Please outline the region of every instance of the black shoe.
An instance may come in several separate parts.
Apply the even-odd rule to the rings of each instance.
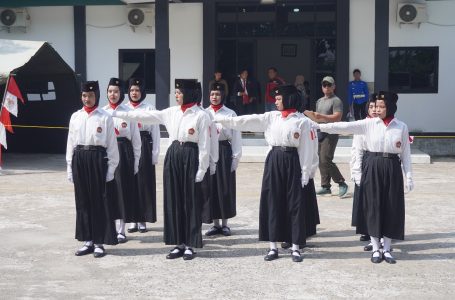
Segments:
[[[281,248],[284,249],[289,249],[291,247],[291,243],[286,242],[282,242],[281,244]]]
[[[75,256],[83,256],[94,252],[94,247],[93,245],[91,246],[84,246],[87,248],[84,250],[80,250],[80,249],[75,252]]]
[[[383,258],[387,263],[392,264],[396,264],[396,260],[391,256],[389,257],[385,256],[385,253],[389,253],[390,255],[390,251],[385,251],[383,254]]]
[[[292,261],[295,262],[302,262],[303,260],[303,256],[299,253],[301,252],[297,250],[293,250],[291,254],[292,258]],[[294,253],[298,253],[298,256],[294,255]]]
[[[222,234],[222,230],[221,227],[213,226],[204,234],[207,236],[212,236],[220,234]]]
[[[195,254],[195,253],[192,248],[188,248],[184,251],[185,253],[188,249],[191,253],[191,254],[184,253],[183,256],[183,260],[192,260],[194,258]]]
[[[382,262],[382,257],[381,255],[377,257],[372,256],[377,252],[380,253],[380,252],[381,251],[377,250],[372,253],[371,262],[377,264]]]
[[[278,259],[278,250],[276,249],[269,249],[267,254],[264,258],[265,261],[271,261],[277,259]],[[269,254],[269,252],[273,252],[273,254]]]
[[[131,227],[127,229],[128,234],[129,233],[133,233],[138,231],[138,229],[136,225],[135,227]]]
[[[175,259],[183,256],[184,252],[184,249],[178,247],[174,247],[166,257],[166,259]],[[172,252],[175,250],[177,250],[175,249],[180,250],[177,252]]]
[[[229,227],[227,226],[223,226],[221,229],[221,233],[225,236],[229,236],[231,235],[231,231]]]
[[[365,251],[369,251],[367,252],[372,251],[373,247],[373,246],[370,242],[370,244],[365,245],[363,249]]]
[[[370,236],[368,235],[361,235],[360,237],[360,241],[369,241],[370,240]]]
[[[121,233],[118,233],[117,238],[119,244],[124,243],[126,243],[127,242],[126,235]]]
[[[147,228],[145,226],[144,228],[140,228],[137,230],[141,233],[146,233],[147,232]]]
[[[103,251],[101,252],[93,252],[93,254],[95,258],[99,258],[104,257],[106,253],[105,254],[105,250],[103,246],[98,246],[100,247],[96,247],[94,248],[100,249]]]

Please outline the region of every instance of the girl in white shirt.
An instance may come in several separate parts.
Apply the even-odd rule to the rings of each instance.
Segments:
[[[270,241],[270,248],[263,260],[270,261],[278,258],[277,241],[292,241],[292,252],[291,257],[294,262],[300,262],[304,259],[299,250],[300,245],[304,245],[306,240],[305,213],[307,196],[303,188],[308,184],[313,168],[314,146],[311,140],[311,121],[296,110],[300,107],[300,95],[293,85],[279,86],[275,91],[277,111],[268,112],[260,115],[247,115],[236,117],[216,117],[215,120],[227,128],[257,132],[264,132],[266,141],[272,147],[266,158],[261,192],[259,224],[259,241]]]
[[[228,225],[228,219],[232,218],[236,216],[236,171],[242,153],[241,136],[241,132],[236,130],[225,128],[219,123],[215,125],[218,138],[219,150],[218,161],[216,165],[216,172],[211,178],[211,212],[214,226],[204,234],[210,236],[221,234],[225,236],[231,236],[231,231]],[[224,105],[225,93],[223,84],[214,84],[210,92],[210,100],[211,104],[206,110],[212,117],[221,116],[235,117],[236,113]]]
[[[142,233],[146,232],[146,222],[153,223],[157,222],[156,211],[156,179],[155,166],[158,162],[160,139],[160,134],[159,125],[146,125],[139,122],[136,126],[138,127],[141,141],[141,153],[138,166],[137,178],[137,189],[135,205],[133,205],[130,220],[131,224],[128,230],[130,233],[138,231]],[[143,102],[146,96],[144,79],[140,78],[130,78],[128,88],[128,92],[129,102],[126,106],[134,111],[152,111],[156,109],[153,105]]]
[[[164,240],[167,245],[176,245],[166,257],[171,260],[182,256],[184,260],[190,260],[194,258],[193,247],[202,248],[202,219],[201,215],[203,198],[202,196],[201,183],[209,166],[210,141],[209,128],[211,122],[209,116],[197,104],[197,80],[175,79],[175,97],[178,105],[170,107],[160,111],[154,110],[142,111],[114,112],[113,116],[137,121],[148,124],[164,124],[169,134],[170,145],[167,151],[164,164],[163,175],[164,205]]]
[[[138,172],[141,152],[141,138],[137,124],[133,122],[113,117],[115,133],[119,150],[120,160],[115,173],[115,187],[111,193],[115,204],[116,213],[114,217],[118,220],[117,233],[117,238],[119,243],[126,243],[125,226],[125,222],[136,222],[141,219],[140,215],[143,211],[137,196],[137,188],[135,176]],[[111,78],[109,82],[107,90],[108,104],[103,109],[110,113],[115,110],[118,111],[129,111],[130,109],[123,104],[124,94],[123,82],[117,78]]]
[[[378,117],[352,122],[339,122],[327,124],[319,124],[321,131],[340,134],[363,134],[365,148],[368,152],[368,157],[362,160],[363,168],[360,185],[362,211],[365,219],[365,224],[357,224],[358,231],[366,232],[370,235],[373,246],[373,251],[371,259],[372,263],[380,263],[383,259],[392,264],[397,263],[390,253],[391,239],[403,240],[405,215],[403,171],[406,179],[406,187],[409,192],[413,189],[409,135],[407,125],[394,117],[397,107],[398,96],[394,93],[381,91],[376,95],[376,112]],[[383,252],[380,251],[380,237],[384,238]]]
[[[83,104],[83,108],[73,113],[70,120],[66,152],[67,172],[69,181],[74,183],[76,208],[76,239],[85,242],[84,246],[77,250],[75,255],[80,256],[94,253],[94,257],[99,258],[105,256],[105,250],[103,244],[114,245],[118,243],[116,235],[115,221],[112,211],[112,204],[106,196],[106,183],[110,184],[114,178],[114,173],[119,161],[119,156],[112,118],[102,109],[98,109],[99,99],[99,87],[97,81],[89,81],[81,84],[81,97]]]

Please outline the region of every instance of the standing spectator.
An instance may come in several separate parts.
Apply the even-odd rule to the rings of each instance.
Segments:
[[[222,71],[219,69],[217,69],[214,73],[214,79],[209,82],[209,95],[213,88],[214,86],[218,84],[220,84],[224,86],[224,90],[226,97],[229,95],[229,91],[228,84],[226,80],[222,78]]]
[[[242,69],[239,75],[239,78],[235,80],[233,90],[233,95],[235,95],[237,109],[239,115],[250,114],[254,113],[255,103],[256,102],[258,93],[256,88],[256,84],[249,78],[249,74],[247,69]]]
[[[319,195],[331,195],[331,178],[334,182],[339,184],[339,196],[342,197],[347,193],[348,187],[344,178],[336,165],[333,161],[334,154],[338,140],[338,134],[329,134],[318,132],[319,146],[319,165],[321,177],[321,189],[316,193]],[[316,102],[316,112],[310,111],[305,111],[305,114],[313,120],[319,123],[329,123],[341,121],[343,110],[343,105],[341,100],[334,94],[335,86],[335,80],[330,76],[325,76],[322,81],[322,91],[325,95]]]
[[[268,83],[266,84],[265,101],[265,111],[267,112],[276,110],[275,99],[274,91],[276,87],[280,86],[285,84],[285,82],[282,78],[278,76],[278,72],[276,68],[274,67],[270,67],[267,71],[269,79]]]
[[[366,118],[366,110],[365,106],[369,97],[369,93],[367,83],[361,80],[361,72],[358,68],[353,71],[354,80],[349,82],[348,93],[348,102],[351,114],[355,115],[354,116],[355,120],[360,120]]]
[[[294,84],[297,89],[301,94],[301,111],[310,110],[310,107],[309,98],[307,98],[305,87],[305,79],[303,75],[297,75]]]

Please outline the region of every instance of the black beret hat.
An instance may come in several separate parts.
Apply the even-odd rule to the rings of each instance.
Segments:
[[[82,82],[81,85],[81,92],[95,92],[99,91],[99,86],[98,81],[89,81],[85,82]]]
[[[198,80],[192,79],[175,79],[175,88],[182,89],[195,90],[198,88],[197,81]]]
[[[283,85],[276,87],[274,90],[274,95],[288,96],[289,95],[293,94],[298,93],[298,92],[297,88],[293,85]]]
[[[110,78],[108,86],[115,86],[122,87],[123,85],[123,81],[118,78]]]

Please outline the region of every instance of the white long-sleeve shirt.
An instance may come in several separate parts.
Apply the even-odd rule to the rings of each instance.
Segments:
[[[232,117],[215,116],[215,120],[228,128],[239,130],[258,132],[264,132],[265,139],[271,147],[275,146],[296,147],[298,152],[302,173],[302,180],[306,181],[310,179],[312,174],[314,161],[314,144],[311,139],[312,135],[311,125],[311,121],[300,113],[293,113],[283,119],[281,112],[276,111],[261,114],[257,114]]]
[[[141,154],[141,139],[138,126],[136,122],[120,119],[122,118],[113,117],[113,120],[115,129],[116,137],[123,137],[127,138],[131,141],[134,155],[134,170],[138,170],[138,167]],[[120,104],[115,110],[118,111],[127,111],[132,110],[123,104]],[[102,108],[105,110],[111,115],[114,110],[111,106],[107,105]]]
[[[113,116],[136,121],[146,124],[161,124],[165,125],[168,132],[170,141],[189,142],[193,142],[198,144],[199,154],[199,169],[204,175],[209,165],[210,144],[209,129],[211,121],[207,113],[196,105],[195,105],[187,109],[183,114],[180,106],[174,106],[160,111],[158,110],[137,110],[126,112],[113,112]]]
[[[216,125],[214,121],[214,118],[212,114],[206,110],[204,110],[200,105],[199,107],[200,109],[209,116],[210,120],[210,125],[209,129],[210,133],[210,156],[209,154],[210,160],[210,165],[212,169],[213,173],[216,169],[216,165],[219,159],[219,145],[218,143],[219,139]]]
[[[365,150],[364,135],[357,135],[357,134],[353,136],[351,151],[350,169],[351,171],[351,180],[358,184],[360,183],[362,172],[362,166],[363,154]]]
[[[412,178],[412,173],[410,147],[408,128],[406,124],[394,118],[387,127],[380,118],[376,117],[352,122],[339,122],[324,124],[318,124],[321,131],[329,133],[346,134],[357,134],[364,135],[364,144],[365,150],[372,152],[381,152],[398,154],[402,162],[403,170],[407,178]]]
[[[307,119],[311,126],[310,136],[310,140],[313,148],[313,158],[312,165],[310,173],[310,179],[314,178],[319,166],[319,162],[318,149],[319,145],[317,137],[317,123],[316,123],[312,121],[304,115],[302,114],[303,117]]]
[[[239,160],[242,154],[242,140],[240,131],[227,128],[219,123],[215,123],[216,129],[218,136],[218,141],[223,141],[227,140],[230,141],[232,150],[232,158]],[[217,112],[210,106],[205,110],[208,112],[215,118],[215,116],[228,117],[237,117],[236,113],[232,110],[223,105]]]
[[[77,145],[86,145],[101,146],[106,148],[108,163],[108,168],[107,172],[112,178],[119,161],[119,155],[113,120],[111,116],[102,109],[98,108],[88,114],[84,109],[81,109],[72,114],[70,121],[69,128],[66,153],[67,169],[68,173],[71,174],[71,166],[74,150]]]
[[[152,154],[152,162],[155,166],[158,162],[160,150],[160,129],[158,124],[143,124],[139,122],[137,124],[139,131],[146,131],[150,132],[153,141]],[[134,107],[129,101],[125,106],[134,111],[156,111],[156,108],[152,105],[145,102],[141,102],[138,106]]]

